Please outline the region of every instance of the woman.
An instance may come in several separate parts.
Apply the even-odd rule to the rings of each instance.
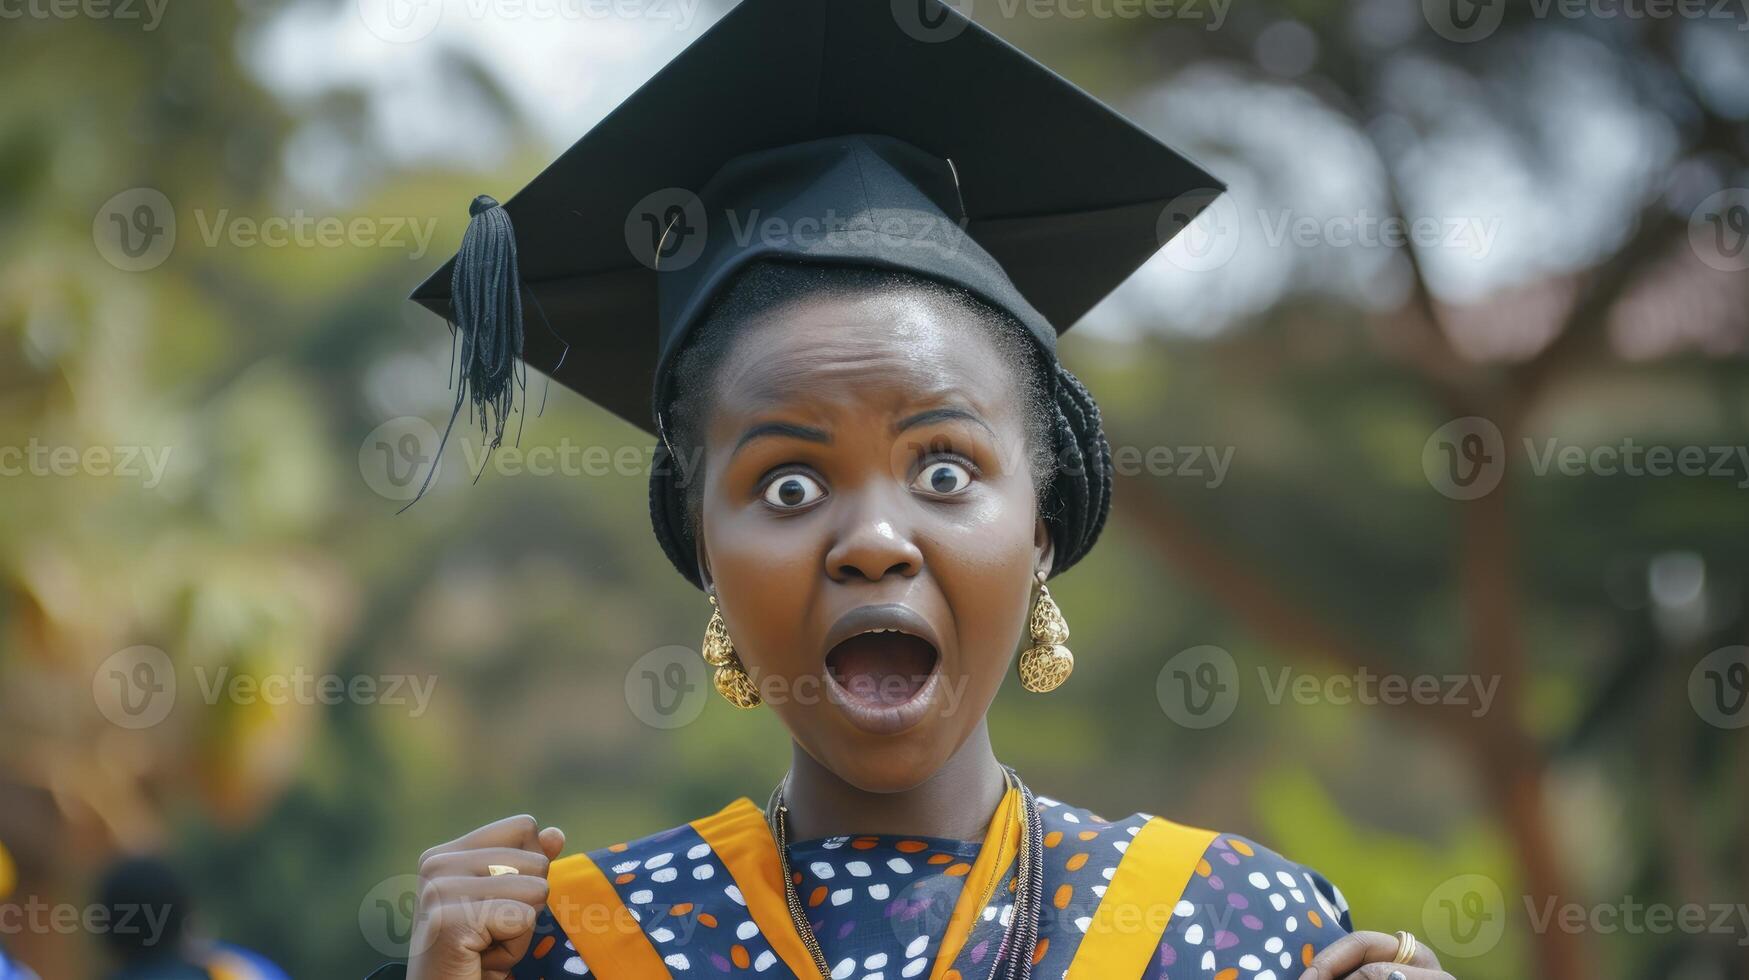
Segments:
[[[1164,977],[1433,979],[1446,976],[1408,934],[1353,933],[1342,894],[1323,877],[1246,838],[1188,827],[1142,812],[1115,820],[1040,794],[997,758],[984,718],[1017,650],[1022,685],[1044,695],[1071,675],[1068,626],[1045,586],[1094,545],[1109,509],[1111,462],[1094,400],[1056,358],[1056,334],[1157,248],[1161,208],[1211,179],[1003,43],[938,8],[923,38],[889,6],[746,0],[507,207],[480,198],[457,260],[414,295],[453,320],[461,343],[457,411],[468,398],[500,433],[513,396],[525,293],[544,323],[527,332],[529,355],[565,383],[660,436],[650,498],[657,540],[713,607],[702,646],[720,693],[739,708],[775,711],[792,736],[791,768],[764,807],[743,796],[716,812],[654,834],[561,858],[563,832],[509,816],[423,854],[411,978],[747,975],[821,978]],[[583,214],[626,213],[653,188],[699,184],[697,196],[666,212],[643,270],[612,267]],[[656,326],[655,355],[623,343],[625,324]],[[1052,152],[1016,153],[1021,121]]]

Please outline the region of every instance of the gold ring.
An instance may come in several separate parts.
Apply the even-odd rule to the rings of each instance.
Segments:
[[[1407,931],[1399,931],[1396,933],[1398,940],[1398,948],[1395,956],[1391,962],[1398,964],[1410,964],[1418,951],[1419,943],[1415,936]]]
[[[512,866],[497,864],[489,864],[487,869],[490,876],[514,875],[519,873],[518,869]]]

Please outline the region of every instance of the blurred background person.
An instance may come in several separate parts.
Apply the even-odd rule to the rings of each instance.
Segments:
[[[194,902],[182,877],[163,859],[147,856],[122,858],[105,871],[98,885],[97,905],[107,926],[101,933],[117,966],[105,975],[110,980],[290,980],[285,973],[257,953],[201,935]]]

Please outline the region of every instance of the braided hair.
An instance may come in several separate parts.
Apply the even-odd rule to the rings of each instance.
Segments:
[[[1039,508],[1053,539],[1052,577],[1066,570],[1093,548],[1109,512],[1113,467],[1097,405],[1080,380],[1048,354],[1011,315],[964,290],[907,272],[862,266],[809,264],[772,258],[749,262],[721,291],[676,358],[669,411],[669,442],[656,444],[649,489],[652,526],[666,557],[687,580],[701,589],[695,549],[703,497],[702,435],[720,369],[744,324],[799,296],[888,289],[916,290],[954,304],[984,331],[1014,376],[1026,431],[1027,457]]]

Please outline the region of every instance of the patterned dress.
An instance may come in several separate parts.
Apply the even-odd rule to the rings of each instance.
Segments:
[[[821,838],[791,842],[788,856],[809,921],[835,980],[887,980],[933,976],[943,933],[984,841],[877,835]],[[1320,875],[1238,835],[1217,834],[1203,853],[1183,891],[1152,927],[1143,914],[1137,925],[1158,937],[1155,952],[1141,976],[1170,980],[1293,980],[1315,953],[1353,928],[1341,891]],[[794,975],[766,940],[732,878],[709,844],[686,825],[592,854],[674,977],[760,976],[787,977]],[[1151,815],[1139,813],[1116,822],[1041,795],[1047,877],[1033,977],[1056,980],[1063,977],[1130,843]],[[535,943],[511,975],[518,980],[539,980],[599,976],[614,980],[612,968],[592,969],[570,942],[550,908],[540,914]],[[974,930],[958,963],[985,972],[994,959],[990,936]],[[990,924],[1005,924],[1012,905],[993,900],[980,914]],[[721,891],[729,901],[704,902],[701,897]],[[957,970],[940,975],[958,980]]]

